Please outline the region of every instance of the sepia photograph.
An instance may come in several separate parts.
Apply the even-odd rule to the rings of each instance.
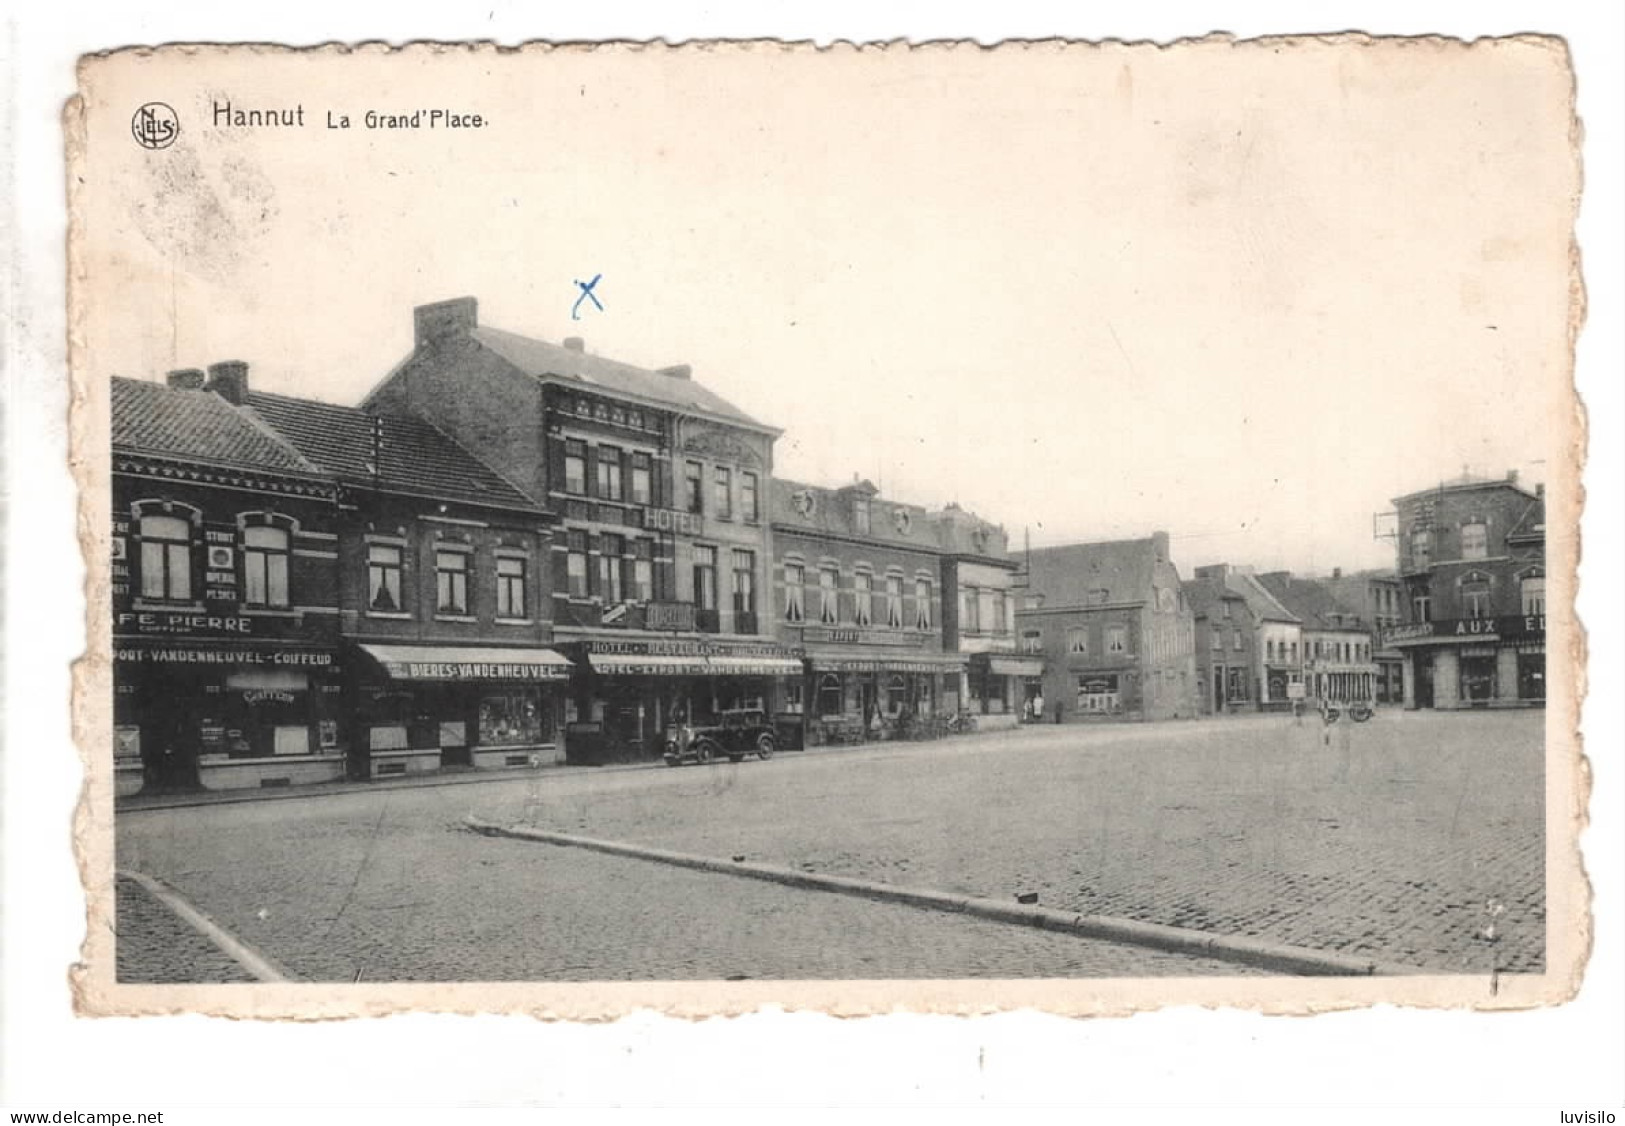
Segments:
[[[1574,610],[1584,444],[1572,359],[1585,304],[1573,242],[1581,179],[1570,52],[1560,38],[1382,39],[1354,36],[1151,45],[558,47],[164,48],[85,56],[69,114],[73,419],[90,637],[76,676],[77,733],[88,776],[78,838],[91,918],[75,988],[83,1012],[335,1015],[382,1011],[745,1012],[765,1001],[832,1012],[1034,1007],[1071,1014],[1197,1003],[1293,1011],[1384,1002],[1497,1009],[1571,998],[1590,950],[1589,890],[1580,867],[1582,637]]]

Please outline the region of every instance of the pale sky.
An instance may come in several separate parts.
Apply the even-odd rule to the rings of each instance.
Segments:
[[[1233,48],[789,53],[775,49],[580,55],[351,57],[342,76],[331,58],[268,55],[250,69],[203,51],[156,89],[137,59],[118,60],[92,80],[86,273],[107,282],[84,327],[90,371],[147,378],[228,357],[249,361],[255,387],[353,404],[410,349],[413,304],[474,294],[484,323],[553,341],[580,334],[591,352],[650,367],[691,363],[695,378],[784,432],[776,471],[825,484],[866,475],[896,498],[935,506],[954,499],[1039,545],[1169,530],[1180,570],[1219,560],[1317,572],[1393,563],[1371,524],[1393,497],[1469,470],[1545,481],[1559,463],[1545,422],[1567,378],[1568,233],[1576,184],[1562,55],[1542,46],[1338,47]],[[480,130],[366,131],[360,115],[440,106],[489,118]],[[148,153],[130,139],[133,108],[155,98],[176,107],[183,133],[171,149]],[[215,130],[213,102],[244,108],[304,106],[303,129]],[[596,276],[603,306],[570,319],[576,280]],[[325,128],[328,112],[352,117],[350,131]]]

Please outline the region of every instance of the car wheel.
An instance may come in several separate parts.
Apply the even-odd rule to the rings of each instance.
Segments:
[[[708,764],[712,759],[712,748],[709,742],[700,742],[695,749],[695,754],[696,762],[700,764]]]
[[[758,737],[756,744],[756,753],[761,760],[771,759],[775,749],[774,741],[772,736],[765,733]]]

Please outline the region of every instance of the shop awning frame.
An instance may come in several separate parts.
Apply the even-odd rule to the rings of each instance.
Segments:
[[[591,669],[600,675],[643,676],[801,676],[804,670],[802,661],[794,658],[780,657],[712,655],[612,654],[591,653],[587,656]]]
[[[367,643],[357,645],[391,680],[446,682],[497,681],[532,682],[565,680],[569,675],[573,663],[552,649],[484,647],[445,645],[408,645]]]

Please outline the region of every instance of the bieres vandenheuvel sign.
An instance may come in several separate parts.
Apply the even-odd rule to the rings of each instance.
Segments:
[[[1535,640],[1544,639],[1546,624],[1544,615],[1516,615],[1496,617],[1456,619],[1447,619],[1407,624],[1383,631],[1383,643],[1389,645],[1460,639],[1496,640],[1501,639]]]

